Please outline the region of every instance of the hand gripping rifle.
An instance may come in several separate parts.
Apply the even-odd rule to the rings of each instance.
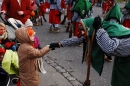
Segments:
[[[91,82],[90,84],[90,78],[89,80],[90,75],[90,71],[91,59],[92,55],[93,45],[95,41],[95,39],[96,31],[94,30],[92,37],[93,38],[88,37],[88,34],[87,36],[88,40],[87,38],[88,42],[88,52],[87,50],[88,54],[87,52],[85,56],[86,58],[85,59],[87,67],[87,76],[85,81],[83,85],[84,86],[90,86]]]

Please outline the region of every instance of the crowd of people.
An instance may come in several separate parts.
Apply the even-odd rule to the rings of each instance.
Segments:
[[[15,72],[13,73],[18,75],[17,86],[38,86],[40,81],[38,74],[38,68],[37,61],[38,63],[38,58],[40,58],[46,54],[51,50],[53,50],[56,48],[64,47],[69,46],[74,46],[82,44],[85,39],[88,43],[92,37],[94,32],[96,32],[95,40],[93,45],[94,45],[92,49],[92,61],[91,63],[94,69],[101,75],[102,73],[104,58],[108,61],[111,62],[112,60],[112,56],[114,56],[114,62],[112,74],[111,85],[114,86],[129,86],[130,84],[128,75],[130,70],[127,68],[130,66],[129,59],[130,54],[129,51],[129,47],[130,23],[129,25],[130,19],[130,2],[127,3],[122,10],[120,8],[117,2],[113,0],[105,0],[103,4],[102,5],[101,0],[97,0],[97,6],[102,7],[103,20],[102,21],[101,16],[93,17],[92,18],[93,8],[95,1],[81,0],[3,0],[0,13],[5,15],[5,20],[12,18],[15,20],[19,20],[21,23],[17,24],[13,23],[17,28],[14,33],[16,37],[14,40],[8,39],[8,35],[7,28],[5,24],[1,22],[0,25],[0,62],[1,64],[3,60],[4,56],[8,50],[11,50],[18,53],[17,54],[18,60],[14,63],[15,67],[19,71],[13,71]],[[36,19],[40,16],[44,15],[44,13],[49,13],[49,18],[48,22],[50,25],[49,32],[52,33],[52,32],[56,33],[60,32],[59,24],[65,24],[65,23],[67,19],[67,23],[66,32],[70,32],[70,29],[74,30],[73,31],[73,35],[68,37],[70,37],[70,38],[59,41],[61,42],[50,43],[50,44],[43,47],[41,47],[39,41],[38,37],[35,36],[35,32],[33,29],[33,23],[31,20],[31,18],[35,16]],[[62,22],[61,20],[61,15],[64,14],[64,18]],[[16,41],[21,44],[18,46],[16,42]],[[2,64],[1,65],[2,68],[3,67]],[[122,16],[123,13],[123,18]]]

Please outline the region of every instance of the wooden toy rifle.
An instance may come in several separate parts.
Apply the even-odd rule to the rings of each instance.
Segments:
[[[91,60],[92,54],[93,46],[95,39],[96,31],[94,30],[92,37],[93,38],[88,37],[87,41],[88,39],[88,48],[87,46],[88,50],[87,52],[89,53],[86,53],[85,58],[86,63],[87,67],[87,76],[85,81],[83,85],[84,86],[90,86],[91,83],[89,78],[90,76],[90,72]]]

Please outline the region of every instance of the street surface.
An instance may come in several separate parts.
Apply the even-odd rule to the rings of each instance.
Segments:
[[[85,80],[86,79],[87,67],[85,61],[83,64],[81,63],[82,59],[82,53],[83,49],[82,45],[81,47],[75,46],[71,46],[73,47],[56,48],[55,50],[51,51],[47,54],[43,57],[45,57],[44,64],[52,66],[54,69],[58,70],[58,68],[56,68],[55,64],[56,64],[67,72],[72,77],[69,84],[67,86],[82,86],[82,84]],[[66,30],[65,25],[60,25],[60,32],[58,33],[50,33],[48,32],[49,28],[49,23],[44,21],[42,26],[34,26],[34,30],[36,31],[36,35],[39,37],[41,44],[41,46],[45,46],[51,43],[56,42],[63,41],[61,40],[66,39],[70,36],[64,31]],[[111,86],[110,83],[111,79],[111,75],[113,62],[109,62],[105,61],[103,71],[101,77],[91,66],[90,74],[91,86]],[[61,84],[61,83],[65,83],[66,82],[56,83],[58,82],[49,81],[49,79],[46,79],[46,81],[42,81],[43,78],[49,78],[50,76],[47,77],[46,74],[44,75],[40,73],[41,82],[39,86],[44,86],[45,83],[51,83],[47,86],[61,86]],[[94,6],[94,16],[101,15],[102,13],[101,7],[98,7]],[[74,80],[73,79],[77,81],[78,83],[77,85],[73,85],[76,83],[72,81]],[[45,16],[48,22],[48,14],[45,14]],[[49,67],[45,66],[44,67],[46,71],[49,69],[47,68]],[[121,6],[122,7],[126,4],[122,3]],[[56,75],[51,73],[48,75]],[[56,79],[59,76],[55,76]],[[63,15],[61,18],[62,21],[63,17]],[[60,71],[58,71],[59,73],[60,74],[61,74]],[[14,85],[9,85],[12,86],[16,86]],[[67,77],[66,80],[68,80]],[[62,86],[66,86],[64,85],[62,85]],[[49,64],[52,63],[51,65]],[[67,25],[67,22],[66,23]]]

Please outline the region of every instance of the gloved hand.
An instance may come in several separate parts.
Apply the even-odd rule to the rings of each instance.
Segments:
[[[50,50],[55,50],[55,48],[60,48],[60,47],[59,43],[51,43],[49,47],[50,48],[52,49]]]
[[[95,30],[98,30],[101,26],[102,28],[102,23],[101,25],[102,21],[100,16],[98,16],[94,18],[93,26]]]

